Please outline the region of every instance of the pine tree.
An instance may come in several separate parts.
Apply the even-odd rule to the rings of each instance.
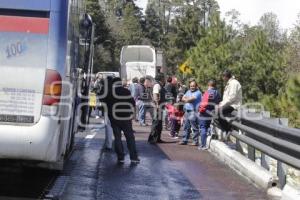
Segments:
[[[86,9],[87,13],[91,15],[93,22],[94,24],[95,22],[95,39],[96,37],[95,44],[97,45],[102,43],[109,38],[110,30],[106,22],[105,16],[102,10],[98,1],[99,0],[87,0],[86,5]]]
[[[277,49],[268,41],[268,37],[266,35],[262,30],[258,28],[259,29],[252,29],[254,36],[253,40],[248,41],[248,45],[244,45],[243,51],[243,55],[239,71],[239,76],[243,85],[244,93],[244,99],[249,100],[257,101],[264,95],[268,95],[272,94],[277,96],[284,85],[286,78],[284,71],[286,63],[284,57],[284,52]]]
[[[143,34],[141,24],[137,14],[135,5],[131,3],[125,5],[123,20],[122,28],[120,36],[121,37],[123,41],[123,45],[135,45],[142,44],[143,38]]]
[[[145,20],[144,29],[145,37],[149,39],[154,47],[160,47],[162,29],[160,17],[158,15],[153,4],[149,4],[145,12]]]
[[[287,95],[290,101],[298,108],[298,112],[300,112],[300,74],[297,74],[299,75],[290,78],[288,82],[287,91]]]
[[[298,19],[296,23],[294,28],[293,28],[289,37],[287,49],[286,49],[287,51],[288,69],[286,70],[288,74],[300,73],[300,31],[300,12],[298,15]]]
[[[195,47],[200,39],[205,36],[205,31],[211,24],[212,16],[218,13],[219,6],[215,0],[175,0],[177,1],[172,1],[173,7],[171,6],[169,10],[171,15],[173,16],[173,19],[168,27],[167,35],[163,38],[163,48],[165,51],[167,58],[167,65],[170,70],[167,70],[174,74],[178,70],[177,67],[185,61],[188,56],[187,53],[191,48]]]
[[[205,85],[209,79],[217,79],[219,86],[223,85],[221,78],[219,75],[225,68],[230,68],[234,65],[235,61],[232,56],[231,47],[232,44],[229,37],[227,28],[225,22],[220,20],[219,14],[216,14],[211,21],[210,25],[207,29],[204,37],[199,40],[196,47],[191,50],[189,54],[190,62],[191,67],[194,69],[197,79],[201,85]]]

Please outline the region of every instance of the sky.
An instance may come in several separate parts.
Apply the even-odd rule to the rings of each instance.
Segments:
[[[222,17],[228,11],[232,9],[237,9],[240,13],[240,20],[244,23],[248,23],[252,25],[256,25],[262,15],[267,12],[271,12],[275,13],[278,17],[280,23],[280,27],[286,29],[294,28],[292,26],[296,23],[297,15],[300,11],[300,0],[217,0],[220,6]],[[144,8],[146,7],[148,0],[137,0],[137,5]]]

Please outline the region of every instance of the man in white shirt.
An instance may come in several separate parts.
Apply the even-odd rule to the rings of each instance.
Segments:
[[[230,131],[231,127],[230,126],[224,118],[225,117],[227,116],[235,110],[237,110],[241,107],[242,103],[242,88],[240,84],[231,73],[228,69],[223,72],[223,79],[226,83],[222,101],[220,102],[218,112],[219,110],[219,116],[220,114],[219,121],[221,126],[226,132]]]

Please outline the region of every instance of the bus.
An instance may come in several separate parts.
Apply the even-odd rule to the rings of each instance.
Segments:
[[[107,76],[116,77],[120,77],[120,76],[119,72],[111,71],[100,71],[102,72],[98,72],[96,75],[96,77],[101,76],[104,78],[109,77]]]
[[[150,77],[154,78],[158,72],[163,72],[163,65],[164,64],[157,62],[162,60],[162,55],[160,52],[159,57],[154,47],[146,45],[129,45],[127,46],[123,46],[121,51],[120,62],[120,75],[122,79],[127,81],[128,82],[129,82],[135,77],[139,78],[147,76],[152,76]]]
[[[79,103],[86,101],[82,96],[88,92],[89,82],[88,78],[79,79],[78,77],[86,77],[90,72],[92,57],[91,45],[86,45],[83,51],[80,45],[80,32],[86,32],[85,39],[91,43],[92,39],[91,28],[80,24],[85,24],[82,19],[86,19],[84,11],[84,0],[0,0],[0,66],[1,70],[0,77],[0,159],[14,160],[26,164],[50,169],[61,170],[65,159],[72,146],[76,129],[76,118],[81,118],[78,113],[84,114],[86,111],[77,112]],[[80,95],[77,91],[83,92]]]

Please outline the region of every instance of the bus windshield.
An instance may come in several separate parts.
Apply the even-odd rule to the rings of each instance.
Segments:
[[[153,62],[154,60],[155,54],[152,49],[153,48],[147,47],[125,47],[122,52],[122,61],[123,63],[130,62]]]

